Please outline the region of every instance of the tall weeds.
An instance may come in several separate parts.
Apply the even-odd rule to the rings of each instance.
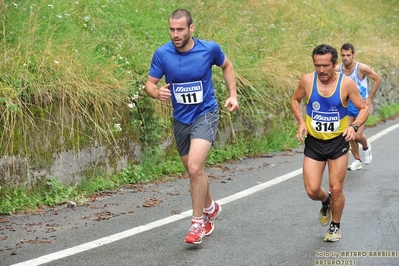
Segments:
[[[33,154],[40,148],[31,145],[39,140],[39,145],[55,149],[61,144],[68,148],[77,149],[86,142],[104,141],[115,144],[120,124],[132,131],[139,131],[142,142],[148,145],[155,145],[160,135],[167,134],[171,118],[171,107],[169,103],[160,103],[146,97],[143,88],[153,51],[168,40],[167,21],[169,15],[175,8],[188,8],[194,16],[195,36],[217,41],[234,64],[241,107],[239,112],[231,114],[222,108],[221,127],[232,125],[236,121],[252,121],[255,127],[265,126],[263,121],[267,120],[284,125],[289,131],[292,118],[289,109],[289,99],[303,73],[313,71],[311,51],[319,43],[328,43],[338,48],[345,42],[353,42],[358,51],[357,59],[367,63],[377,70],[397,65],[399,2],[394,0],[318,1],[314,0],[302,1],[253,0],[191,1],[171,0],[147,1],[98,0],[74,1],[27,0],[0,2],[0,142],[0,155]],[[228,94],[219,69],[215,69],[214,79],[218,100],[223,103]],[[60,136],[54,137],[49,131],[60,131]],[[393,75],[387,70],[384,75]],[[236,141],[241,141],[236,134]]]

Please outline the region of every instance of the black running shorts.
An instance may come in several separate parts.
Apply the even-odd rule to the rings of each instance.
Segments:
[[[315,160],[320,161],[325,161],[328,159],[335,159],[345,154],[349,151],[349,144],[342,135],[329,140],[321,140],[314,137],[308,134],[305,140],[305,144],[304,155]]]
[[[197,118],[194,123],[190,124],[184,124],[174,119],[173,129],[178,151],[180,156],[186,156],[189,152],[191,139],[202,139],[210,141],[213,145],[215,139],[218,127],[219,119],[219,111],[220,110],[216,109],[205,114]]]

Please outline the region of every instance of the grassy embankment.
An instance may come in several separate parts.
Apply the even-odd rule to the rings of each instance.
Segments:
[[[289,99],[302,74],[313,71],[311,51],[319,43],[328,43],[338,48],[345,42],[353,42],[358,51],[357,60],[368,64],[388,80],[398,65],[398,31],[399,1],[368,0],[342,1],[254,1],[117,1],[62,1],[28,1],[0,5],[0,70],[1,153],[4,157],[29,152],[29,136],[33,127],[39,139],[42,130],[35,124],[37,117],[44,117],[66,135],[72,144],[78,145],[85,138],[80,133],[90,129],[94,139],[112,139],[117,128],[115,118],[122,119],[133,97],[135,105],[130,112],[130,130],[139,131],[140,139],[147,147],[140,165],[130,166],[114,177],[104,176],[73,186],[64,186],[54,179],[49,180],[46,185],[29,191],[25,187],[11,188],[0,181],[0,213],[11,213],[24,209],[31,209],[44,204],[55,205],[69,199],[84,202],[85,197],[97,191],[114,188],[124,184],[159,178],[163,175],[183,172],[176,154],[171,153],[165,160],[165,152],[155,146],[158,135],[165,134],[165,128],[170,128],[170,106],[148,99],[142,89],[154,50],[168,40],[167,17],[176,8],[187,8],[193,13],[197,37],[218,41],[235,66],[241,107],[239,112],[232,114],[221,110],[221,128],[239,121],[251,121],[253,129],[268,126],[265,134],[254,137],[236,124],[235,138],[224,146],[213,150],[208,160],[209,164],[256,154],[286,149],[298,145],[295,136],[296,125],[289,109]],[[368,126],[399,113],[398,103],[381,108],[380,114],[370,117]],[[223,102],[227,94],[219,69],[215,69],[215,83],[219,102]],[[68,124],[61,122],[51,113],[53,109],[68,111]],[[153,160],[160,156],[163,162]]]

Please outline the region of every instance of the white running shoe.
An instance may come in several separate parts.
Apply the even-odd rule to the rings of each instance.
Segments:
[[[339,228],[331,224],[329,229],[326,234],[324,240],[326,242],[336,242],[340,240],[341,239],[341,235],[340,230]]]
[[[359,170],[362,169],[362,162],[360,160],[357,160],[353,161],[351,165],[349,165],[347,169],[351,171]]]
[[[369,142],[368,145],[368,149],[363,151],[364,153],[364,162],[366,165],[370,163],[371,163],[372,159],[371,146]]]

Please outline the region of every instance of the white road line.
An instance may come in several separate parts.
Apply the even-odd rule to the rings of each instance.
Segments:
[[[271,180],[261,184],[254,186],[250,188],[237,193],[219,200],[217,200],[218,203],[222,205],[242,198],[255,193],[259,191],[287,180],[292,178],[302,173],[302,168],[296,170],[284,175]]]
[[[112,235],[105,237],[57,252],[46,255],[27,261],[12,265],[10,266],[34,266],[43,264],[63,258],[111,243],[161,226],[186,218],[192,216],[192,210],[189,210],[182,213],[164,218],[159,220]],[[222,205],[239,199],[255,193],[261,190],[292,178],[302,173],[302,168],[294,171],[261,184],[255,186],[232,195],[216,201]]]
[[[397,125],[394,125],[376,134],[371,137],[368,138],[368,140],[370,143],[381,137],[386,134],[394,130],[399,127],[399,124],[395,124]]]
[[[137,227],[112,235],[93,241],[70,248],[39,257],[34,259],[12,265],[10,266],[34,266],[43,264],[73,255],[111,243],[115,242],[128,237],[162,226],[188,217],[192,216],[192,210],[189,210],[182,213],[175,215]],[[229,203],[255,193],[259,191],[277,184],[290,179],[302,173],[302,168],[301,168],[261,184],[255,186],[232,195],[221,199],[217,200],[220,205]],[[370,143],[399,127],[399,123],[376,134],[368,139]]]

